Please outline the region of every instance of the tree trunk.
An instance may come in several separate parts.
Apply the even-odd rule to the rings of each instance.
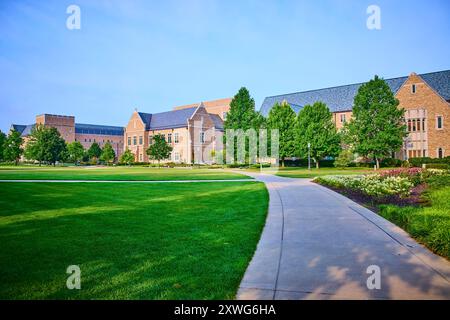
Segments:
[[[316,169],[319,169],[319,161],[315,160],[316,164]]]
[[[378,157],[374,158],[376,159],[376,169],[378,170],[380,167],[380,165]]]
[[[283,156],[282,161],[282,166],[284,169],[285,165],[285,161]]]

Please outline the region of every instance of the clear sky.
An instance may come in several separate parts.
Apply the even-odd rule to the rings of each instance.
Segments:
[[[386,78],[406,75],[413,71],[419,73],[450,69],[450,1],[378,0],[241,1],[222,0],[146,1],[120,0],[114,1],[98,0],[16,1],[0,0],[0,130],[7,131],[11,123],[32,124],[36,114],[47,113],[74,115],[77,122],[112,125],[125,125],[134,109],[150,113],[168,110],[177,105],[233,96],[241,86],[247,87],[255,99],[258,110],[265,96],[365,81],[377,74]],[[366,26],[367,6],[377,4],[381,10],[381,30],[369,30]],[[72,3],[81,8],[81,30],[66,29],[67,8]]]

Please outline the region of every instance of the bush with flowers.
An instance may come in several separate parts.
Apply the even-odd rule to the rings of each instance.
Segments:
[[[360,191],[368,196],[381,197],[395,195],[403,198],[409,196],[413,187],[422,183],[430,176],[446,174],[446,170],[413,168],[401,168],[373,174],[363,175],[350,175],[344,176],[340,175],[330,176],[324,176],[316,178],[315,181],[322,184],[337,188],[345,188]]]

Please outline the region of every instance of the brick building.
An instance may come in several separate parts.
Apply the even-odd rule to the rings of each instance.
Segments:
[[[425,156],[435,158],[450,156],[450,130],[448,124],[450,117],[450,70],[417,75],[413,73],[406,77],[393,78],[385,80],[400,103],[399,107],[405,108],[405,122],[407,126],[408,135],[401,150],[394,155],[398,158],[403,159]],[[295,112],[299,112],[303,106],[319,101],[324,102],[333,114],[333,121],[338,129],[342,128],[345,122],[351,120],[353,101],[361,83],[273,96],[265,98],[261,107],[262,114],[267,116],[274,103],[287,101]]]
[[[123,152],[123,148],[124,142],[123,138],[124,134],[124,128],[122,127],[86,124],[76,123],[74,116],[57,115],[47,114],[37,115],[35,124],[25,125],[12,124],[11,128],[21,133],[21,135],[24,139],[24,144],[26,144],[33,129],[36,125],[42,125],[56,128],[67,143],[78,141],[87,149],[96,141],[102,148],[106,142],[110,142],[118,158]]]
[[[220,99],[203,102],[203,105],[208,113],[213,114],[219,115],[219,117],[223,120],[225,120],[230,108],[230,104],[232,100],[232,98],[222,98],[224,99]],[[180,106],[174,107],[173,110],[179,110],[189,108],[196,107],[201,103],[193,103],[195,104],[191,104]]]
[[[212,163],[211,152],[222,150],[223,125],[223,121],[218,112],[225,112],[221,108],[217,108],[217,113],[208,113],[206,103],[201,103],[197,105],[190,105],[176,108],[171,111],[151,114],[135,111],[132,115],[125,129],[124,136],[125,149],[127,148],[131,150],[135,156],[135,160],[139,162],[150,162],[149,158],[146,153],[147,148],[152,144],[153,136],[159,134],[173,147],[171,158],[166,160],[178,163]]]

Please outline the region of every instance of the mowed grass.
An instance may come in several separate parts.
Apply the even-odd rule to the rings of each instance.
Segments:
[[[313,168],[309,169],[304,167],[288,167],[282,168],[280,167],[276,175],[284,177],[299,178],[314,178],[319,176],[330,175],[350,175],[359,174],[372,173],[375,171],[370,168],[354,167],[356,168],[318,168],[320,169]]]
[[[146,180],[154,181],[167,180],[203,180],[246,179],[251,179],[244,175],[220,169],[161,168],[139,167],[38,167],[30,167],[25,166],[21,167],[0,167],[0,180],[27,180],[31,179],[54,180],[129,180],[135,181]]]
[[[268,205],[268,194],[262,182],[246,182],[149,184],[129,183],[125,184],[99,183],[94,184],[22,183],[5,182],[0,184],[0,299],[230,299],[234,297],[241,279],[254,252],[264,224]],[[66,286],[67,277],[66,270],[69,265],[78,265],[81,269],[81,290],[69,290]]]
[[[428,182],[429,188],[424,196],[430,201],[430,206],[420,207],[399,207],[391,205],[380,207],[380,215],[401,227],[409,233],[420,242],[424,244],[435,252],[450,260],[450,175],[445,176],[437,176],[430,178]]]

